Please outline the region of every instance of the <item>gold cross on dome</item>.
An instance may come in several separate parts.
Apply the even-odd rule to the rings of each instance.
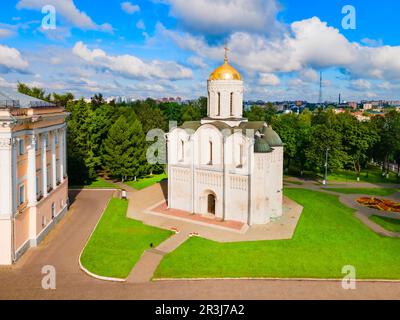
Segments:
[[[225,45],[224,50],[225,50],[224,61],[227,62],[228,62],[228,53],[229,49],[228,49],[227,45]]]

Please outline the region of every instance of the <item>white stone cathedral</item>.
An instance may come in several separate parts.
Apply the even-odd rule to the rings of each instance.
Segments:
[[[263,121],[250,122],[243,117],[243,82],[240,74],[228,62],[226,52],[224,63],[213,72],[208,80],[208,117],[198,121],[184,123],[181,127],[173,128],[168,135],[168,207],[206,216],[214,217],[219,220],[239,221],[249,225],[264,224],[282,216],[283,186],[283,144],[276,132]]]

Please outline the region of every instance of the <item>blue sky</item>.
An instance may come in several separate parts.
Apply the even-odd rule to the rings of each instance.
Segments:
[[[222,62],[225,42],[230,49],[230,62],[242,73],[246,87],[245,98],[270,100],[303,99],[315,102],[318,98],[318,73],[322,70],[324,81],[324,99],[336,101],[340,92],[347,101],[366,99],[399,99],[400,77],[400,42],[397,18],[400,7],[399,1],[379,0],[322,1],[318,0],[153,0],[149,1],[99,0],[2,0],[0,14],[0,86],[13,87],[19,81],[42,87],[51,92],[71,91],[77,96],[89,97],[99,91],[106,96],[123,95],[137,98],[175,96],[193,98],[206,94],[206,80],[211,71]],[[54,30],[44,30],[42,7],[49,4],[56,9],[56,25]],[[346,4],[355,8],[356,28],[347,30],[342,27],[342,9]]]

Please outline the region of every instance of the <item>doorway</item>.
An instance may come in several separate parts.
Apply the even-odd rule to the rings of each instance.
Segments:
[[[214,215],[215,215],[215,208],[216,198],[214,194],[208,194],[207,200],[208,206],[208,213]]]

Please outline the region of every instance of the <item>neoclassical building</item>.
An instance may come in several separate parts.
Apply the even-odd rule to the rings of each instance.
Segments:
[[[13,264],[29,247],[38,245],[54,224],[63,216],[67,209],[68,199],[68,185],[66,169],[66,114],[64,109],[47,102],[27,96],[11,90],[0,88],[0,233],[0,265]]]
[[[262,121],[251,122],[243,117],[243,83],[241,75],[228,62],[226,53],[224,63],[211,74],[208,80],[208,117],[198,121],[185,123],[180,127],[172,129],[167,135],[168,151],[168,207],[202,215],[206,215],[221,220],[239,221],[249,225],[264,224],[282,215],[283,161],[283,144],[276,132],[266,123]]]

